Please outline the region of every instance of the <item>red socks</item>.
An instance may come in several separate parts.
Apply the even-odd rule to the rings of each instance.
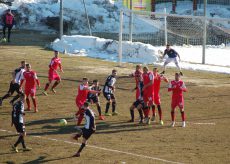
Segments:
[[[182,114],[181,115],[182,121],[185,121],[185,115],[184,111],[180,113]]]
[[[28,109],[28,110],[32,109],[30,107],[30,102],[29,98],[26,98],[26,101]]]
[[[47,89],[48,89],[50,84],[48,83],[46,83],[45,88],[44,90],[47,91]]]
[[[175,111],[171,112],[171,118],[174,123],[175,119],[175,112],[173,112]]]

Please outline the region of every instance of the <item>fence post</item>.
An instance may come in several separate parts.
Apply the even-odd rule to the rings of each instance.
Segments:
[[[164,15],[165,26],[164,29],[165,27],[164,31],[165,29],[165,45],[169,44],[168,43],[167,36],[167,17],[166,13],[167,15],[166,8],[164,8],[165,17]]]
[[[133,18],[132,5],[132,0],[130,0],[130,12],[131,10],[130,14],[129,25],[129,41],[133,42],[132,41],[132,40],[133,26]]]
[[[123,65],[122,64],[122,40],[123,26],[123,10],[121,10],[120,13],[120,20],[119,35],[119,43],[118,48],[119,48],[118,52],[119,62],[119,66]]]
[[[59,17],[60,15],[59,24],[59,31],[60,29],[59,33],[60,37],[59,35],[60,39],[61,39],[63,35],[63,0],[60,0],[60,11],[59,15],[60,13]]]
[[[202,59],[202,64],[205,64],[205,60],[206,48],[206,34],[207,30],[206,27],[207,29],[206,18],[206,8],[207,0],[204,0],[204,19],[203,17],[204,21],[204,25],[203,36],[203,44]]]

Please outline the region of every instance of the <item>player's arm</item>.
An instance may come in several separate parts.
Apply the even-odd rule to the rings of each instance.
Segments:
[[[64,73],[62,66],[61,62],[60,64],[59,62],[59,68],[62,73]]]
[[[22,78],[20,82],[20,88],[21,88],[24,82],[25,78],[24,77],[24,72],[22,75]]]
[[[146,90],[144,89],[146,88],[152,85],[153,85],[154,81],[154,75],[152,74],[149,75],[150,82],[148,84],[144,85],[144,88],[143,86],[142,91]]]
[[[167,53],[167,52],[166,48],[162,56],[163,59]]]
[[[172,83],[170,81],[168,88],[168,92],[172,91],[174,89]]]
[[[162,78],[160,79],[167,83],[170,81],[163,75],[159,76]]]
[[[36,73],[35,72],[34,77],[37,85],[40,89],[40,82],[38,78]]]
[[[187,89],[184,82],[183,82],[182,86],[180,88],[183,92],[187,92]]]
[[[176,55],[178,56],[179,60],[181,60],[179,53],[177,51],[173,50]]]

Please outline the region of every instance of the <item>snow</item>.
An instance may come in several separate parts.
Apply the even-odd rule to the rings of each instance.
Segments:
[[[92,32],[110,32],[117,33],[119,29],[119,13],[120,9],[124,8],[122,5],[121,0],[117,1],[107,0],[85,0],[86,6],[89,16],[91,20]],[[41,23],[46,17],[58,16],[59,12],[59,0],[15,0],[10,8],[17,9],[21,16],[19,22],[21,28],[28,27],[40,29]],[[81,0],[63,0],[64,13],[64,17],[66,20],[70,20],[75,24],[71,32],[80,33],[87,33],[87,22],[85,18],[85,13],[83,4]],[[230,6],[224,5],[207,4],[207,15],[210,16],[210,13],[215,13],[214,17],[230,18]],[[150,23],[135,16],[135,23],[134,25],[135,33],[152,32],[160,31],[157,27],[149,26]],[[177,1],[177,13],[181,15],[192,15],[192,1],[183,1],[185,2]],[[156,5],[156,12],[161,12],[161,14],[166,6],[167,12],[171,12],[172,4],[170,3],[162,3]],[[125,13],[124,16],[124,32],[128,32],[129,18],[129,14]],[[198,4],[198,9],[197,14],[202,16],[203,9],[203,5],[199,6]],[[1,13],[8,8],[5,4],[0,4],[0,13]]]
[[[99,58],[104,60],[118,62],[118,42],[113,40],[100,38],[92,36],[87,36],[75,35],[73,36],[63,36],[61,40],[57,38],[51,45],[53,49],[58,51],[63,52],[68,55],[77,56],[87,56],[95,58]],[[180,54],[181,60],[181,66],[183,69],[215,72],[222,73],[226,73],[230,74],[230,48],[223,44],[219,46],[214,46],[208,45],[206,51],[206,65],[200,64],[202,60],[202,46],[186,46],[188,45],[180,46],[171,46]],[[122,45],[123,49],[122,54],[122,62],[142,63],[145,64],[163,65],[165,59],[161,60],[161,56],[158,52],[159,50],[164,51],[165,47],[161,46],[156,47],[148,44],[144,44],[139,42],[135,42],[123,41]],[[174,63],[171,63],[167,66],[171,67],[175,67]]]

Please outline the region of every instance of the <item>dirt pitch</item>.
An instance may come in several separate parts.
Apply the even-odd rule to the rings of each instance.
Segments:
[[[84,149],[80,158],[73,158],[71,157],[79,148],[78,142],[71,140],[71,135],[75,132],[73,119],[73,115],[76,110],[75,103],[75,98],[78,86],[82,77],[87,76],[90,80],[97,79],[103,84],[106,77],[111,71],[114,68],[118,69],[118,75],[124,75],[129,74],[136,66],[132,64],[124,64],[124,68],[117,67],[117,63],[103,61],[85,57],[70,57],[65,55],[61,55],[62,60],[65,73],[61,75],[63,80],[60,86],[58,86],[56,95],[49,93],[48,97],[41,95],[42,89],[37,90],[38,108],[40,113],[26,112],[26,130],[28,134],[26,138],[26,144],[34,149],[30,152],[24,152],[14,153],[10,148],[17,138],[14,128],[10,127],[11,117],[11,107],[9,104],[9,99],[5,100],[0,108],[0,163],[24,163],[28,164],[37,163],[134,163],[224,163],[230,163],[230,134],[229,130],[230,118],[230,75],[203,72],[185,71],[183,79],[187,85],[188,91],[185,95],[185,108],[187,119],[187,128],[181,128],[181,120],[179,112],[177,110],[177,123],[175,128],[169,127],[170,123],[170,93],[167,92],[167,84],[162,83],[161,93],[164,122],[164,126],[160,126],[157,122],[152,123],[151,126],[140,126],[136,123],[126,123],[129,119],[129,107],[134,100],[134,94],[130,90],[134,88],[134,79],[118,79],[116,92],[117,102],[117,110],[120,114],[117,116],[106,117],[105,121],[96,120],[97,124],[97,131],[88,142],[88,146]],[[33,69],[37,72],[43,88],[47,80],[47,73],[49,61],[54,54],[50,51],[44,49],[44,45],[53,40],[54,36],[47,36],[31,31],[25,31],[20,33],[13,33],[13,42],[9,44],[0,45],[0,96],[4,95],[8,89],[12,70],[18,66],[21,60],[25,60],[31,64]],[[60,118],[65,118],[68,122],[67,127],[60,127],[57,122]],[[174,69],[168,69],[166,76],[173,80]],[[103,112],[105,107],[105,100],[101,95],[101,101]],[[94,105],[92,108],[96,109]],[[137,113],[135,112],[137,120]]]

